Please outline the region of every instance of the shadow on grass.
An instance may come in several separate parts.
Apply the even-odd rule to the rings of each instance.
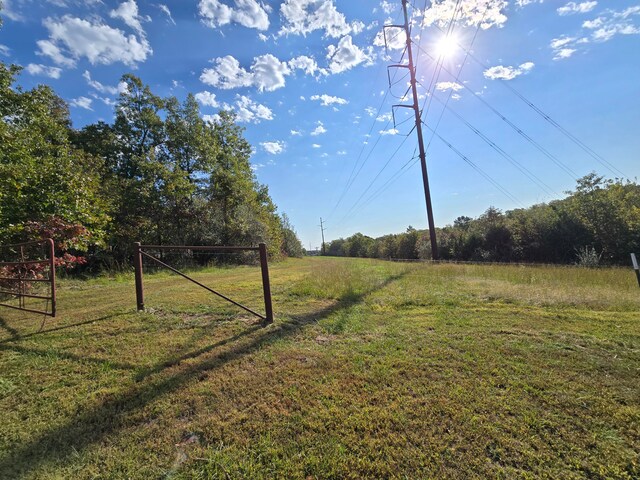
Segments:
[[[5,330],[10,334],[10,338],[2,341],[0,341],[0,343],[4,343],[4,342],[16,339],[20,337],[19,332],[19,331],[12,327],[8,325],[4,319],[4,318],[0,317],[0,328],[4,329]]]
[[[263,329],[254,328],[208,347],[194,351],[161,363],[157,367],[141,372],[136,378],[142,381],[170,366],[177,366],[184,360],[196,358],[203,354],[259,331],[253,338],[215,356],[204,359],[200,363],[186,365],[183,369],[169,376],[155,379],[133,386],[127,391],[106,400],[100,405],[85,410],[65,423],[42,434],[31,442],[18,446],[0,458],[0,478],[17,478],[25,475],[52,461],[60,461],[85,449],[90,445],[123,428],[132,426],[127,424],[127,416],[157,399],[175,391],[194,378],[198,378],[202,373],[220,368],[229,362],[264,348],[281,339],[289,337],[309,325],[361,302],[369,295],[404,276],[400,274],[390,277],[374,288],[356,295],[350,295],[348,299],[308,315],[295,317],[288,321],[273,324]]]
[[[17,341],[35,336],[43,335],[48,333],[79,327],[101,321],[112,319],[121,316],[128,314],[126,313],[117,313],[98,318],[72,324],[56,327],[27,334],[21,335],[19,331],[7,325],[5,320],[0,316],[0,326],[6,330],[11,334],[11,337],[6,339],[0,340],[0,345],[5,343]]]
[[[58,360],[66,360],[77,361],[83,363],[90,363],[122,370],[135,370],[139,368],[139,366],[126,363],[112,361],[108,359],[102,359],[90,357],[83,355],[77,355],[65,352],[61,352],[52,349],[48,350],[40,350],[32,348],[28,348],[16,345],[6,344],[0,344],[0,351],[13,351],[25,355],[36,355],[44,357],[54,358]]]

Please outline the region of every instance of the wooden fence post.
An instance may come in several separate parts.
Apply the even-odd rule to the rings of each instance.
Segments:
[[[268,262],[266,244],[260,242],[259,246],[260,260],[262,274],[264,297],[265,304],[266,318],[265,323],[269,324],[273,323],[273,313],[270,286],[268,267]]]
[[[631,253],[631,258],[633,266],[638,281],[639,287],[640,285],[640,267],[637,260],[635,253]]]
[[[142,257],[141,248],[141,242],[134,242],[134,256],[135,278],[137,309],[139,311],[144,311],[144,300],[143,277]]]
[[[49,254],[50,277],[51,293],[51,316],[55,318],[56,314],[57,295],[56,294],[56,281],[55,250],[55,244],[52,238],[47,239]]]

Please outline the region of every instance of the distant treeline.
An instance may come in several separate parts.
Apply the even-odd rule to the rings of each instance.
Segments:
[[[566,198],[526,208],[503,212],[491,206],[476,219],[464,216],[458,217],[452,225],[437,229],[438,252],[441,260],[544,263],[595,265],[602,264],[628,264],[631,252],[640,253],[640,186],[636,182],[607,179],[592,173],[578,180],[576,188]],[[334,256],[411,259],[431,259],[431,248],[428,232],[409,227],[405,233],[372,238],[358,233],[346,239],[333,240],[327,247],[327,254]]]
[[[25,90],[15,83],[21,68],[0,63],[0,244],[54,235],[60,251],[89,252],[94,265],[110,267],[129,262],[133,241],[154,244],[254,245],[265,241],[272,256],[302,255],[302,247],[286,216],[278,214],[266,186],[257,182],[249,163],[252,147],[243,136],[243,129],[236,124],[234,114],[222,111],[215,122],[203,121],[196,98],[190,94],[182,104],[175,97],[161,98],[138,78],[129,74],[122,77],[112,123],[98,122],[77,130],[72,127],[67,104],[47,85]]]

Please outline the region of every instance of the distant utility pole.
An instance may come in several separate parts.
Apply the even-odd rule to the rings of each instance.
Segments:
[[[395,105],[391,108],[397,107],[410,108],[414,109],[415,119],[415,126],[417,134],[422,174],[428,221],[432,256],[432,260],[438,260],[438,252],[435,228],[427,169],[426,162],[426,156],[423,139],[421,117],[421,113],[419,108],[416,81],[416,73],[413,60],[412,51],[412,44],[407,9],[408,0],[401,0],[404,14],[404,25],[389,25],[384,28],[403,28],[406,36],[406,44],[408,60],[408,64],[399,64],[391,65],[387,68],[408,68],[410,75],[410,79],[413,101],[413,105]]]
[[[322,255],[324,256],[326,252],[325,251],[325,247],[324,230],[323,221],[321,217],[320,218],[320,225],[322,236]]]

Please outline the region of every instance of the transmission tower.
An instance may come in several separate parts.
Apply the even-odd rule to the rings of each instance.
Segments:
[[[387,67],[389,68],[404,68],[408,69],[410,76],[410,82],[413,101],[412,105],[400,104],[392,106],[392,113],[394,108],[410,108],[414,110],[415,120],[415,127],[417,134],[419,150],[419,155],[421,166],[430,238],[432,257],[433,260],[438,260],[438,252],[434,219],[430,191],[422,129],[421,112],[419,108],[416,81],[416,72],[413,59],[411,35],[407,9],[408,0],[401,0],[404,17],[404,24],[400,25],[388,25],[384,27],[385,31],[385,43],[386,41],[386,29],[390,28],[399,29],[403,29],[406,37],[406,50],[408,58],[408,64],[394,64]],[[394,116],[394,128],[395,126],[395,114]]]

